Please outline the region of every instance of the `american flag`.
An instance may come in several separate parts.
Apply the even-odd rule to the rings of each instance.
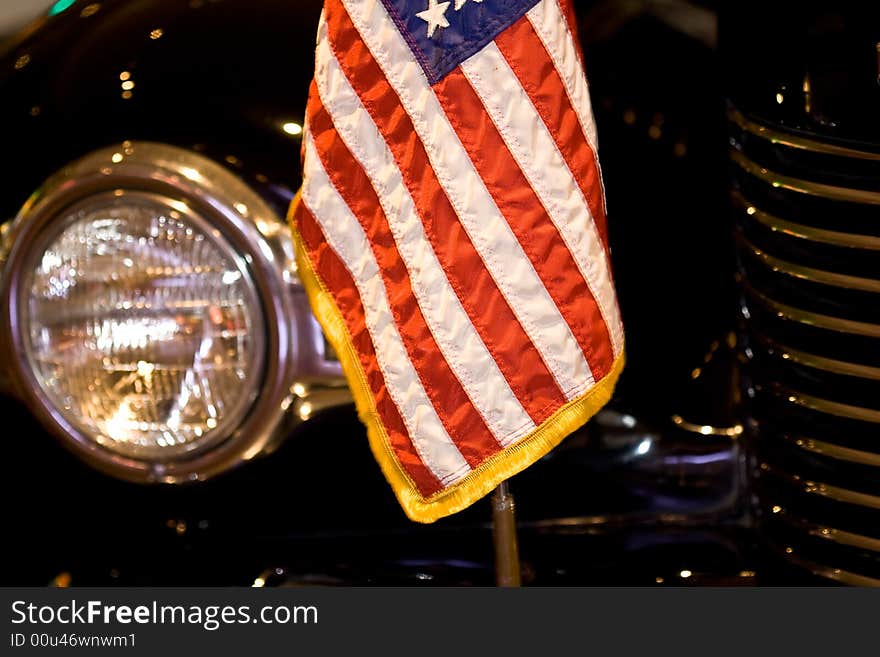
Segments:
[[[342,361],[375,455],[407,515],[428,523],[470,505],[508,477],[534,463],[607,402],[623,363],[623,332],[609,263],[604,199],[593,117],[569,0],[326,0],[318,31],[315,74],[308,102],[303,147],[304,185],[291,213],[300,272],[315,312]]]

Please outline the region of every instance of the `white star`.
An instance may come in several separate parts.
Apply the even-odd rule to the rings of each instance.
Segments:
[[[455,0],[454,10],[458,11],[465,5],[468,0]],[[483,2],[483,0],[473,0],[474,2],[479,3]]]
[[[437,2],[437,0],[430,0],[426,10],[416,14],[416,16],[426,21],[428,30],[427,34],[429,39],[432,37],[437,27],[445,28],[449,26],[449,23],[445,17],[445,13],[451,2]]]

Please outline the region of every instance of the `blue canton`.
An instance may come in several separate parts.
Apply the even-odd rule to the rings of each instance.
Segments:
[[[431,84],[438,82],[463,61],[477,52],[531,9],[540,0],[419,0],[381,0],[413,52]]]

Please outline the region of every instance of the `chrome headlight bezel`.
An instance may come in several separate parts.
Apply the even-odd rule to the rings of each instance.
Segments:
[[[163,144],[144,142],[126,142],[118,146],[100,149],[69,165],[51,178],[29,199],[3,238],[9,249],[5,263],[2,289],[3,337],[13,360],[10,376],[15,392],[28,406],[32,413],[77,455],[102,472],[131,481],[176,483],[206,479],[268,449],[277,439],[291,408],[294,383],[302,374],[341,380],[339,364],[326,361],[314,334],[317,327],[296,276],[288,227],[253,189],[224,167],[194,152]],[[244,260],[260,301],[265,331],[262,376],[255,383],[259,392],[240,425],[216,446],[173,461],[155,462],[124,457],[103,447],[66,419],[47,396],[27,361],[22,319],[27,310],[25,284],[35,249],[69,208],[95,195],[110,194],[119,197],[136,193],[154,194],[178,204],[223,234],[224,238]]]
[[[61,385],[45,371],[45,365],[39,363],[33,342],[34,318],[27,306],[45,297],[34,289],[38,266],[50,247],[69,229],[78,225],[85,218],[82,214],[99,212],[104,217],[114,216],[118,208],[138,208],[142,216],[168,217],[169,227],[176,223],[188,226],[195,240],[203,240],[209,250],[217,254],[238,273],[238,286],[247,307],[248,340],[254,343],[246,352],[246,369],[254,375],[241,380],[241,387],[215,421],[216,425],[213,429],[200,429],[199,437],[187,441],[181,436],[162,449],[169,459],[204,451],[225,440],[247,415],[259,391],[266,353],[263,303],[250,274],[250,268],[241,253],[228,242],[222,232],[198,214],[188,205],[153,192],[128,189],[89,195],[84,199],[69,206],[40,232],[22,257],[19,296],[23,300],[30,289],[30,304],[21,303],[18,318],[18,335],[22,344],[22,354],[34,376],[31,377],[59,413],[64,414]],[[96,426],[90,428],[88,418],[73,412],[66,422],[76,427],[80,435],[97,435],[97,442],[122,455],[145,459],[151,448],[114,441]],[[121,337],[128,339],[142,335],[145,327],[136,315],[137,309],[130,303],[129,310],[121,310],[139,331]],[[93,315],[73,312],[75,326]],[[78,378],[74,367],[64,378],[69,380]],[[104,358],[108,357],[106,344],[103,350]],[[174,438],[169,432],[166,439]]]

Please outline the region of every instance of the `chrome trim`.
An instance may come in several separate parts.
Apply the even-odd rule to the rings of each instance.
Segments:
[[[874,509],[880,509],[880,497],[869,494],[851,490],[820,482],[804,479],[797,475],[792,475],[766,463],[761,463],[761,469],[791,486],[802,489],[804,493],[824,497],[836,501]]]
[[[735,205],[739,206],[746,214],[774,232],[778,232],[791,237],[838,246],[874,250],[880,250],[880,237],[821,229],[810,226],[789,221],[763,211],[759,209],[747,199],[737,190],[731,191],[731,197]]]
[[[16,391],[34,413],[72,451],[99,470],[136,483],[177,483],[206,479],[273,448],[301,417],[295,417],[296,385],[300,379],[310,379],[310,388],[296,389],[305,393],[322,388],[345,389],[340,364],[325,358],[323,336],[310,311],[306,295],[296,275],[291,237],[287,226],[255,191],[224,167],[196,153],[169,145],[146,142],[126,142],[91,153],[61,170],[42,185],[25,204],[9,230],[7,244],[11,245],[4,269],[2,284],[2,337],[9,352],[19,355],[10,368]],[[105,450],[68,423],[42,391],[28,365],[20,359],[24,351],[18,328],[23,307],[22,268],[38,235],[72,205],[94,195],[119,189],[154,193],[185,203],[217,229],[245,257],[263,306],[267,349],[259,395],[241,425],[217,447],[178,461],[158,463],[122,457]],[[322,409],[325,403],[316,395],[309,416]]]
[[[5,264],[8,253],[11,247],[10,238],[10,229],[15,219],[9,219],[0,224],[0,269]]]
[[[880,453],[867,452],[805,437],[794,437],[781,435],[783,441],[794,445],[801,449],[818,455],[858,464],[876,467],[880,466]]]
[[[812,312],[778,302],[760,292],[746,282],[742,282],[744,289],[762,305],[775,314],[779,318],[824,329],[876,338],[880,336],[880,325],[854,320],[850,320]]]
[[[811,282],[847,289],[853,289],[867,292],[880,293],[880,280],[849,275],[808,267],[780,259],[764,251],[749,241],[741,231],[736,231],[736,240],[740,246],[750,253],[752,257],[774,272],[782,273],[794,278]]]
[[[868,536],[813,523],[798,517],[793,516],[786,511],[772,515],[773,520],[778,520],[791,527],[804,532],[812,536],[834,542],[842,545],[880,552],[880,538],[875,538]]]
[[[731,160],[744,171],[775,188],[779,188],[810,196],[816,196],[833,200],[875,205],[880,205],[880,192],[842,187],[795,178],[783,175],[768,169],[754,162],[738,150],[731,148],[729,152]]]
[[[744,131],[773,143],[797,149],[830,155],[876,161],[880,161],[880,153],[871,152],[837,145],[777,130],[760,124],[747,118],[738,109],[732,108],[728,112],[729,119]]]
[[[880,423],[880,410],[873,409],[841,403],[813,396],[776,384],[775,393],[779,396],[783,397],[789,402],[807,409],[829,415],[873,423]]]
[[[816,369],[832,373],[880,381],[880,367],[875,367],[833,359],[797,350],[773,340],[765,336],[759,336],[759,341],[772,353],[782,359]]]
[[[743,427],[740,423],[729,427],[717,427],[709,425],[701,425],[687,421],[679,415],[672,415],[670,419],[676,427],[685,431],[706,436],[711,435],[735,438],[743,433]]]
[[[781,557],[799,567],[809,571],[815,575],[851,586],[870,587],[880,587],[880,579],[873,578],[846,570],[823,565],[809,559],[794,555],[793,548],[782,549],[779,545],[771,544],[773,548]]]

